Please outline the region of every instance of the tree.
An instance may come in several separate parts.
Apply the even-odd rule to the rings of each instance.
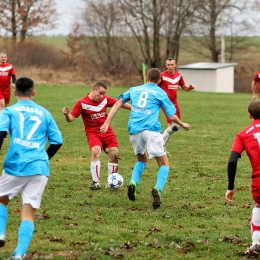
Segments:
[[[21,41],[24,41],[28,32],[32,32],[36,30],[43,30],[53,28],[55,27],[55,18],[57,15],[55,8],[55,4],[54,0],[0,0],[0,12],[1,14],[0,19],[0,23],[1,27],[12,34],[13,42],[17,42],[17,34],[20,33]]]

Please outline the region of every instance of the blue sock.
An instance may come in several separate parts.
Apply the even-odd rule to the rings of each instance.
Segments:
[[[0,205],[0,235],[5,234],[6,230],[6,226],[8,218],[8,213],[5,205],[1,204]]]
[[[33,222],[32,222],[28,220],[23,220],[21,223],[18,233],[18,242],[17,246],[12,255],[13,255],[21,254],[23,257],[27,249],[28,248],[33,236],[34,226]]]
[[[144,162],[138,161],[137,161],[133,169],[132,173],[132,177],[130,181],[131,184],[131,181],[135,181],[136,185],[138,185],[140,179],[143,172],[146,167],[146,164]]]
[[[169,168],[167,166],[163,165],[159,168],[159,170],[157,174],[157,181],[155,187],[157,187],[158,188],[161,193],[166,183],[169,171]]]

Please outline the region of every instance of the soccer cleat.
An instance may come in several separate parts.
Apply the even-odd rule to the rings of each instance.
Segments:
[[[0,247],[4,247],[5,245],[6,240],[6,236],[7,235],[4,234],[0,235]]]
[[[99,182],[97,182],[93,181],[93,182],[89,187],[90,190],[97,190],[101,188],[101,186]]]
[[[6,260],[22,260],[23,259],[22,255],[18,254],[17,255],[13,255],[9,258]]]
[[[172,123],[172,125],[166,129],[169,134],[171,134],[178,131],[180,127],[178,124],[174,123]]]
[[[128,187],[128,194],[127,194],[129,199],[133,201],[135,201],[136,195],[137,186],[135,182],[136,181],[132,181],[127,187]]]
[[[250,247],[249,250],[250,254],[251,253],[259,254],[260,252],[260,245],[259,244],[255,244],[255,245]]]
[[[154,209],[156,209],[160,207],[161,205],[161,198],[160,200],[161,192],[157,189],[159,188],[154,187],[151,192],[154,200],[152,204]]]

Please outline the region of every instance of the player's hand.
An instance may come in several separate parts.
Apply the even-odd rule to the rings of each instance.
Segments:
[[[192,90],[196,87],[192,84],[189,85],[190,90]]]
[[[68,115],[69,114],[69,110],[68,107],[63,107],[62,112],[64,115]]]
[[[10,85],[14,88],[15,88],[15,84],[13,83]]]
[[[227,190],[225,196],[226,200],[229,202],[233,202],[234,190]]]
[[[105,122],[100,128],[100,132],[103,134],[105,134],[107,132],[109,125],[108,126]]]
[[[182,127],[185,131],[189,131],[190,127],[190,125],[186,123],[181,123],[183,124]]]

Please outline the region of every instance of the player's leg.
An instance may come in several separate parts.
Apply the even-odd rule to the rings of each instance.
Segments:
[[[47,183],[48,179],[46,176],[40,175],[33,175],[35,176],[21,177],[19,178],[24,178],[27,182],[22,191],[22,198],[23,204],[21,218],[22,220],[18,232],[18,240],[16,249],[14,250],[10,259],[22,259],[33,237],[34,227],[34,218],[36,210],[40,208],[40,206],[45,187]]]
[[[119,151],[117,147],[109,147],[111,148],[106,148],[106,152],[108,156],[109,159],[108,164],[108,176],[113,173],[117,173],[118,171],[118,164],[120,159],[119,155]]]
[[[6,228],[8,217],[7,204],[8,206],[9,200],[8,196],[3,196],[1,197],[0,198],[0,247],[1,247],[5,246],[6,238]]]
[[[252,252],[255,252],[260,253],[260,191],[259,193],[260,186],[259,182],[260,178],[258,177],[257,177],[252,180],[252,195],[255,202],[256,203],[255,206],[252,211],[251,222],[251,229],[252,241],[252,245],[249,250]]]
[[[169,117],[168,118],[166,114],[167,123],[168,127],[166,129],[163,133],[162,135],[165,143],[166,144],[170,137],[173,133],[178,131],[180,126],[177,124],[171,121]],[[176,114],[180,119],[180,110],[178,106],[176,106]]]
[[[146,147],[145,140],[142,138],[144,130],[142,132],[135,135],[130,135],[130,139],[133,149],[134,153],[137,157],[137,161],[132,171],[132,175],[128,186],[128,195],[129,199],[134,201],[136,197],[136,193],[139,182],[143,172],[145,170],[146,166],[148,160],[146,152]]]
[[[92,190],[96,190],[101,188],[100,179],[100,173],[101,165],[100,161],[101,149],[102,151],[101,146],[96,145],[91,148],[91,163],[90,167],[93,183],[88,187]]]
[[[161,194],[166,183],[169,171],[169,166],[168,159],[166,153],[164,141],[162,135],[158,133],[153,132],[147,144],[147,150],[149,154],[149,158],[151,158],[155,157],[158,165],[159,169],[157,173],[156,183],[154,187],[152,189],[152,195],[154,200],[152,204],[154,209],[156,209],[160,207],[161,203]]]
[[[94,190],[100,189],[101,188],[100,179],[100,172],[101,166],[100,159],[102,148],[102,142],[99,136],[100,135],[98,135],[94,133],[89,133],[87,136],[88,144],[90,148],[91,152],[91,161],[90,168],[92,179],[92,183],[89,187],[89,189]]]

